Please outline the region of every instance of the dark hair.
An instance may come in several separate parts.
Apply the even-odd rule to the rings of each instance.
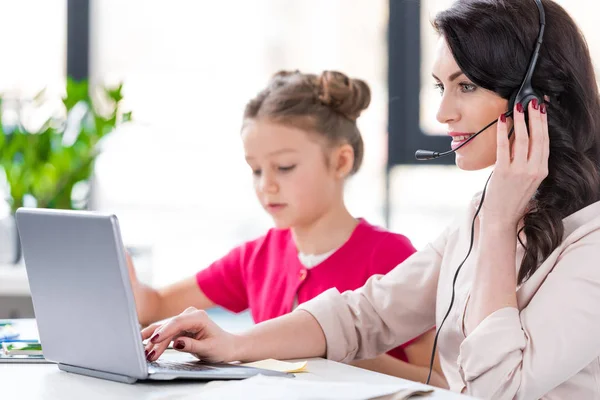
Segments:
[[[280,71],[274,75],[266,88],[247,104],[244,114],[244,120],[264,118],[279,123],[295,127],[322,135],[331,144],[349,143],[352,147],[354,152],[354,161],[351,174],[357,172],[361,165],[364,152],[364,147],[362,138],[356,122],[362,111],[368,107],[371,98],[369,86],[362,80],[348,78],[345,74],[335,71],[324,71],[320,76],[313,74],[305,74],[298,71]]]
[[[523,219],[523,231],[526,237],[525,252],[518,275],[519,285],[528,279],[563,239],[564,229],[561,219],[599,200],[600,196],[600,105],[596,80],[587,44],[582,34],[573,20],[562,7],[550,0],[542,0],[546,16],[545,33],[532,83],[538,93],[550,97],[547,106],[550,142],[549,172],[534,196]],[[449,9],[438,14],[433,22],[434,27],[445,39],[458,65],[466,76],[476,84],[507,99],[518,89],[527,69],[539,30],[539,13],[534,0],[459,0]]]

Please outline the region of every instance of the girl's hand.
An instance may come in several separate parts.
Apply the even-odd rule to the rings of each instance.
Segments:
[[[154,324],[142,330],[142,340],[151,338],[146,346],[146,353],[148,361],[155,361],[166,349],[171,341],[173,341],[173,348],[179,351],[190,353],[203,360],[214,362],[226,362],[235,361],[235,350],[239,337],[224,331],[209,319],[205,311],[191,307],[162,325]]]
[[[501,116],[498,122],[497,133],[497,157],[495,166],[481,211],[481,219],[483,223],[502,226],[512,229],[516,229],[519,221],[527,210],[527,206],[540,184],[548,175],[549,140],[546,107],[544,103],[538,105],[537,99],[529,103],[529,129],[527,128],[522,105],[517,103],[513,114],[515,137],[511,153],[511,147],[508,137],[508,128],[505,115]]]

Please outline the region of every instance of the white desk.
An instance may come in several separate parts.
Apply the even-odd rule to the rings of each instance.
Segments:
[[[71,399],[147,399],[176,400],[202,390],[203,384],[191,382],[140,382],[130,385],[60,371],[54,364],[26,364],[0,363],[0,398],[36,400]],[[308,366],[308,373],[297,374],[295,379],[358,382],[377,384],[404,384],[411,387],[415,385],[425,386],[401,379],[322,359],[310,359]],[[225,329],[234,332],[245,330],[251,322],[249,315],[238,315],[234,317],[218,310],[211,310],[211,317]],[[37,338],[37,331],[33,320],[22,320],[17,326],[22,333],[22,338]],[[470,397],[435,388],[435,392],[425,399],[464,400]],[[176,357],[182,353],[172,351]]]
[[[85,399],[89,400],[100,399],[154,399],[174,400],[202,390],[203,383],[177,382],[146,382],[129,385],[60,371],[54,364],[0,364],[1,398],[11,399],[44,400],[59,399],[63,400],[76,399]],[[297,374],[295,379],[361,382],[379,384],[396,384],[404,382],[410,385],[416,384],[385,375],[322,359],[310,359],[308,365],[308,373]],[[426,399],[464,400],[468,397],[442,390],[437,390]],[[201,399],[200,392],[197,398]]]

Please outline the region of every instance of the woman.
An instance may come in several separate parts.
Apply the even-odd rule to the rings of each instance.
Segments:
[[[242,335],[227,334],[210,321],[203,312],[190,309],[161,327],[153,326],[143,331],[144,338],[152,337],[148,347],[160,355],[172,339],[183,350],[213,361],[254,360],[271,357],[280,359],[322,356],[342,362],[373,357],[441,323],[452,299],[454,275],[469,249],[473,222],[473,250],[456,281],[454,303],[439,335],[439,353],[443,371],[452,390],[483,398],[530,399],[600,398],[600,306],[600,268],[596,265],[600,254],[600,108],[597,85],[587,45],[575,23],[560,6],[549,0],[543,0],[546,18],[545,34],[532,84],[546,102],[533,101],[526,106],[516,104],[511,118],[506,116],[510,96],[519,88],[533,51],[539,28],[538,11],[533,0],[460,0],[449,9],[439,14],[433,23],[440,36],[433,76],[443,96],[437,118],[447,125],[456,145],[496,118],[498,122],[457,151],[457,166],[468,171],[494,166],[480,213],[474,216],[483,196],[476,194],[463,219],[387,275],[373,277],[360,289],[342,294],[331,289],[290,314],[258,325]]]

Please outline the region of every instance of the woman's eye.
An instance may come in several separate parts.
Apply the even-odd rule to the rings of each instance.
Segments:
[[[261,174],[261,170],[259,169],[253,169],[252,172],[253,175],[256,176],[260,176]]]
[[[439,83],[435,83],[437,84],[434,84],[434,88],[441,94],[439,95],[442,95],[444,91],[444,87],[443,84]]]
[[[465,93],[472,92],[476,90],[477,86],[473,84],[469,83],[462,83],[460,84],[461,88],[461,91]]]
[[[292,170],[296,167],[296,165],[293,165],[289,166],[282,166],[277,169],[282,172],[288,172]]]

